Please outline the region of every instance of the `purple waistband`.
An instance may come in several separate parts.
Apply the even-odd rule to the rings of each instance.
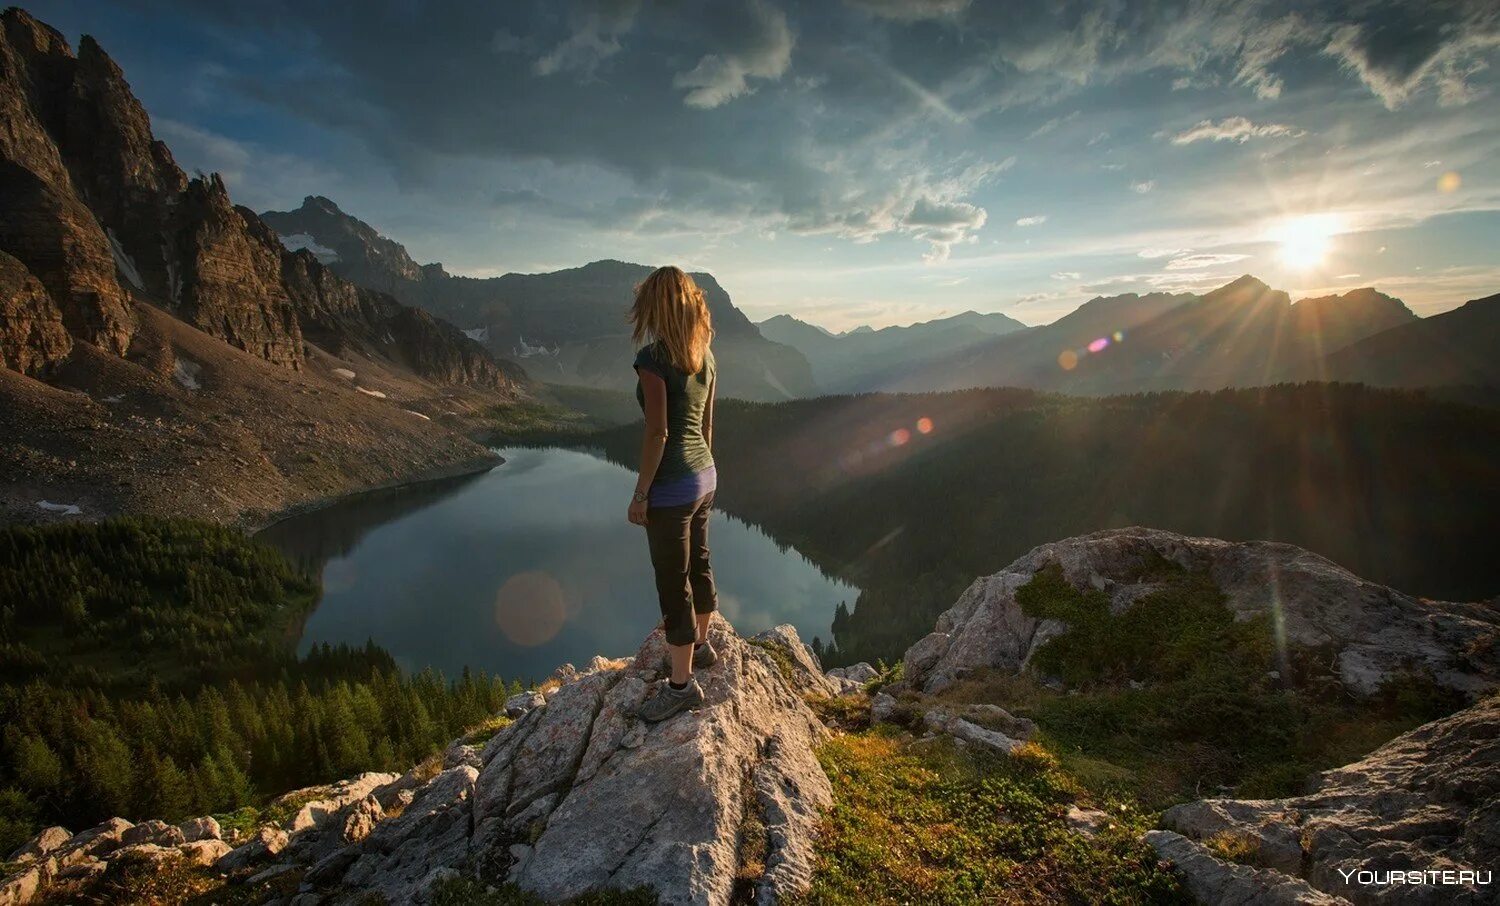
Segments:
[[[693,502],[716,489],[716,470],[714,466],[710,466],[704,470],[679,478],[653,484],[649,491],[649,507],[668,507],[685,505]]]

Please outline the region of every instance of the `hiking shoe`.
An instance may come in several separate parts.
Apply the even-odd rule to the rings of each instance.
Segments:
[[[642,705],[636,713],[639,718],[648,722],[660,722],[685,711],[700,707],[705,701],[704,691],[695,679],[690,679],[686,687],[680,690],[673,689],[667,681],[661,681],[657,694]]]
[[[692,668],[696,671],[706,670],[714,665],[718,661],[717,653],[710,642],[706,641],[694,648],[692,660]]]

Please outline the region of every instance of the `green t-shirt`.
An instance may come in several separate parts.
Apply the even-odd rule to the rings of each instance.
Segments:
[[[703,431],[704,418],[716,385],[716,363],[711,350],[705,350],[703,369],[691,376],[672,365],[664,350],[655,343],[640,348],[633,364],[637,372],[644,369],[659,375],[667,387],[667,438],[663,458],[654,479],[655,483],[695,474],[714,465],[713,458]],[[645,397],[638,378],[636,395],[644,412]]]

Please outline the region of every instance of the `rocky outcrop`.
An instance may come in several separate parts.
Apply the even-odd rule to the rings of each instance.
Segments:
[[[189,180],[151,130],[150,119],[115,62],[90,38],[81,39],[76,57],[60,34],[19,9],[5,11],[0,39],[0,109],[8,126],[0,132],[0,249],[14,256],[47,291],[69,335],[120,357],[126,353],[136,328],[132,308],[137,299],[156,304],[209,335],[276,365],[299,369],[306,363],[303,329],[310,326],[318,344],[330,352],[378,355],[433,382],[491,389],[511,388],[524,376],[518,367],[503,369],[458,330],[381,294],[358,289],[327,272],[312,277],[294,262],[274,231],[250,210],[234,206],[218,174]],[[29,374],[43,374],[60,356],[55,345],[40,344],[32,326],[51,312],[11,314],[9,301],[0,324],[0,362]],[[407,259],[411,274],[423,272]]]
[[[1477,697],[1500,684],[1500,645],[1493,644],[1500,627],[1500,609],[1493,602],[1465,604],[1419,599],[1362,579],[1320,556],[1292,545],[1266,542],[1229,542],[1142,528],[1127,528],[1096,533],[1039,546],[994,575],[977,579],[938,621],[934,631],[905,652],[905,675],[910,684],[929,693],[944,688],[969,671],[985,668],[1019,672],[1043,643],[1068,629],[1062,622],[1028,616],[1016,601],[1016,591],[1042,569],[1055,563],[1072,586],[1105,592],[1115,613],[1158,587],[1152,565],[1163,563],[1208,576],[1225,595],[1227,605],[1240,620],[1271,612],[1291,645],[1330,650],[1343,686],[1356,695],[1372,695],[1387,678],[1408,671],[1428,674],[1438,686]]]
[[[202,866],[212,866],[232,851],[223,839],[218,822],[210,817],[201,817],[175,826],[156,820],[135,824],[120,818],[113,818],[75,835],[60,827],[47,828],[9,857],[8,875],[0,884],[0,906],[18,906],[37,900],[54,885],[85,881],[104,872],[111,862],[141,861],[157,864],[174,860]]]
[[[751,645],[719,619],[710,631],[720,662],[699,677],[708,699],[703,708],[652,726],[633,716],[663,674],[667,650],[659,629],[648,638],[634,658],[621,661],[596,660],[584,671],[568,669],[517,706],[519,717],[482,745],[451,745],[436,776],[414,774],[361,790],[368,794],[321,815],[314,825],[290,831],[290,842],[275,852],[258,839],[226,856],[219,867],[245,873],[269,862],[306,867],[305,881],[322,891],[353,900],[374,893],[393,903],[420,902],[437,879],[463,873],[490,883],[511,882],[552,902],[602,888],[654,888],[663,904],[727,904],[733,894],[768,902],[810,883],[817,821],[831,803],[831,789],[813,751],[827,733],[802,698],[827,692],[819,674],[793,666],[816,662],[788,626]],[[748,889],[737,887],[745,852],[754,852],[763,869]]]
[[[34,376],[44,374],[65,357],[72,348],[72,340],[63,324],[61,313],[44,287],[18,260],[0,251],[0,366]]]
[[[302,337],[297,317],[282,282],[280,249],[268,241],[269,230],[252,215],[232,205],[223,182],[216,173],[191,181],[180,197],[174,252],[179,270],[174,272],[171,310],[201,330],[272,363],[295,368],[303,363]]]
[[[1255,904],[1352,902],[1356,903],[1462,904],[1495,902],[1494,867],[1500,863],[1500,697],[1491,697],[1454,715],[1429,723],[1388,743],[1360,761],[1320,775],[1310,794],[1283,800],[1207,800],[1174,806],[1162,817],[1165,829],[1147,837],[1163,858],[1173,862],[1201,901]],[[1217,856],[1204,842],[1230,843],[1250,866],[1232,864]],[[1301,891],[1305,899],[1286,899],[1288,891]]]

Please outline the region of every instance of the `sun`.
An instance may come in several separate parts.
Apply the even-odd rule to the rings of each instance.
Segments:
[[[1305,270],[1320,266],[1326,261],[1334,236],[1343,230],[1342,218],[1332,214],[1310,214],[1295,217],[1285,221],[1272,232],[1272,239],[1279,243],[1278,257],[1285,266],[1298,270]]]

